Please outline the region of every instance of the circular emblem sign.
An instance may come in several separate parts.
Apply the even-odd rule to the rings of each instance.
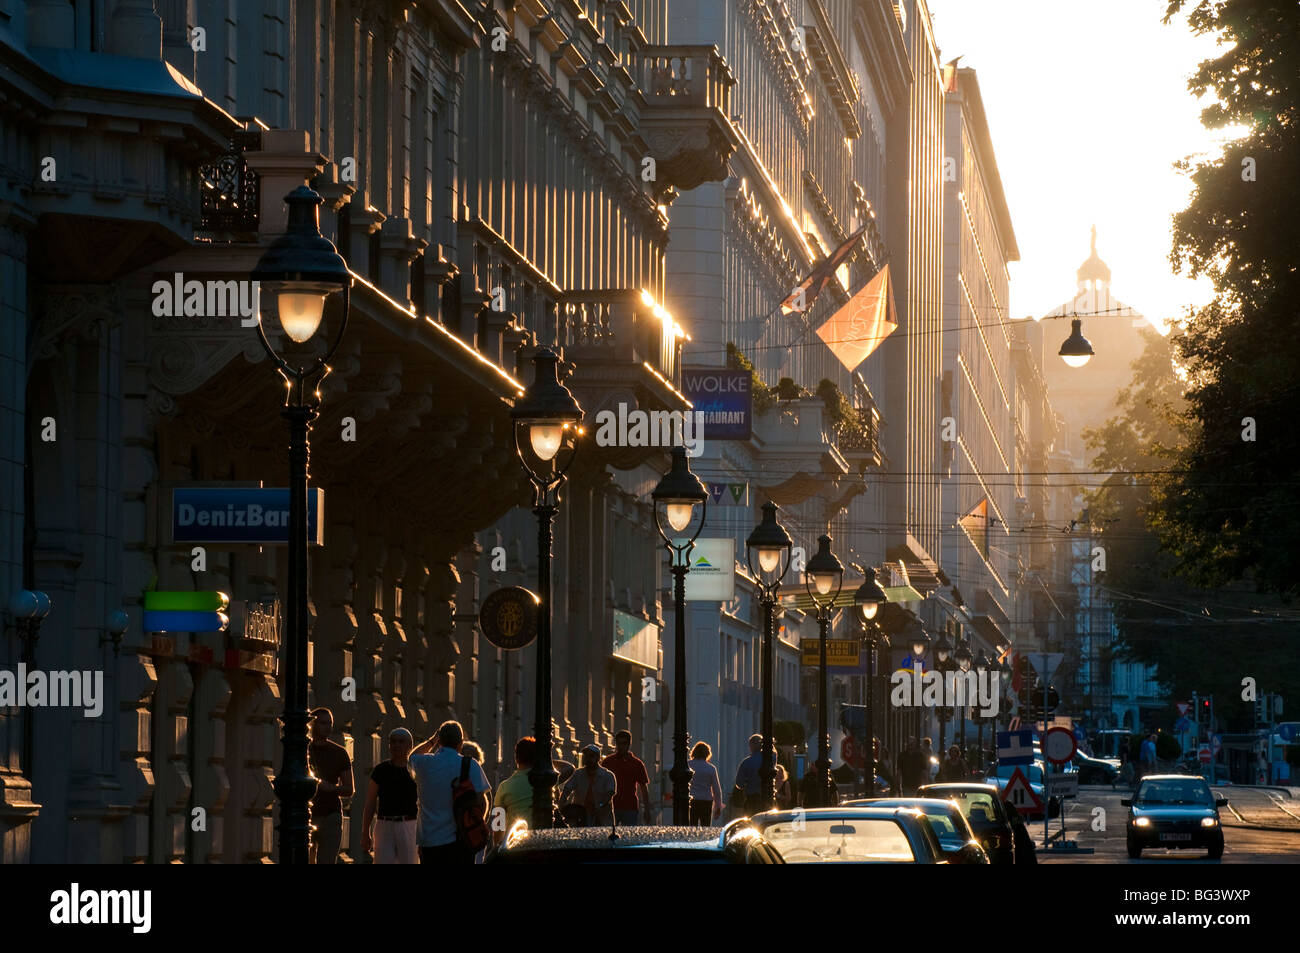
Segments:
[[[1044,737],[1043,746],[1043,753],[1047,760],[1057,765],[1063,765],[1072,760],[1077,750],[1077,745],[1073,733],[1070,729],[1060,726],[1049,728]]]
[[[523,587],[507,587],[493,592],[484,600],[480,612],[480,624],[484,634],[490,643],[504,650],[522,649],[536,638],[539,612],[539,598]]]

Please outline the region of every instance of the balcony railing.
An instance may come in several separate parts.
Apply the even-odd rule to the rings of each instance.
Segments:
[[[557,340],[567,351],[588,352],[577,359],[634,364],[647,363],[670,382],[676,382],[677,334],[672,316],[639,289],[574,290],[565,295],[558,308],[557,323]]]
[[[258,175],[250,169],[244,159],[244,154],[261,149],[262,133],[266,127],[257,119],[245,120],[245,127],[232,138],[228,152],[200,168],[201,196],[201,216],[199,232],[206,237],[254,241],[258,233],[260,192]]]
[[[644,73],[642,84],[647,104],[686,107],[715,107],[728,116],[730,88],[735,82],[726,63],[713,46],[648,46],[642,58]]]
[[[862,454],[879,455],[879,425],[878,416],[873,408],[854,408],[835,428],[837,445],[846,454]]]

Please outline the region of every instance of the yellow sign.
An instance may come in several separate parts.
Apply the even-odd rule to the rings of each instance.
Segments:
[[[854,640],[827,639],[826,643],[827,663],[828,667],[844,667],[857,668],[861,663],[861,642]],[[802,665],[817,667],[820,662],[820,640],[815,638],[801,640]]]

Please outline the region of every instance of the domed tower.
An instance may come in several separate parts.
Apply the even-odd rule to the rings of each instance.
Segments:
[[[1111,276],[1110,269],[1097,253],[1097,230],[1095,224],[1091,227],[1090,255],[1081,265],[1077,271],[1077,292],[1081,295],[1088,291],[1099,292],[1103,291],[1108,298]]]

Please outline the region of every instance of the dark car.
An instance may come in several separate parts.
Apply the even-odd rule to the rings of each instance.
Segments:
[[[973,832],[960,805],[955,800],[917,797],[913,798],[877,798],[848,801],[844,806],[851,807],[900,807],[913,808],[925,814],[939,841],[945,857],[951,864],[973,864],[980,865],[990,863],[988,856]]]
[[[824,862],[934,864],[948,863],[938,838],[927,817],[919,810],[896,807],[835,807],[785,811],[770,811],[754,815],[748,821],[788,864]]]
[[[784,862],[778,852],[753,828],[744,821],[735,822],[722,832],[714,827],[621,827],[613,838],[609,828],[530,830],[522,820],[513,827],[501,846],[487,854],[486,863],[702,863],[725,864],[780,864]]]
[[[1210,859],[1221,858],[1224,848],[1224,839],[1218,808],[1228,806],[1227,798],[1215,798],[1205,779],[1183,775],[1151,775],[1141,780],[1132,798],[1121,799],[1121,804],[1130,808],[1126,831],[1127,850],[1130,858],[1137,858],[1145,848],[1208,849]]]
[[[1011,864],[1015,862],[1014,833],[1010,817],[1000,797],[1000,789],[993,785],[974,783],[943,783],[921,786],[918,790],[919,797],[955,800],[961,808],[975,836],[980,841],[992,864]]]
[[[1110,762],[1105,760],[1087,755],[1082,752],[1076,752],[1073,761],[1073,766],[1078,770],[1080,784],[1095,784],[1114,785],[1119,780],[1119,768]]]

